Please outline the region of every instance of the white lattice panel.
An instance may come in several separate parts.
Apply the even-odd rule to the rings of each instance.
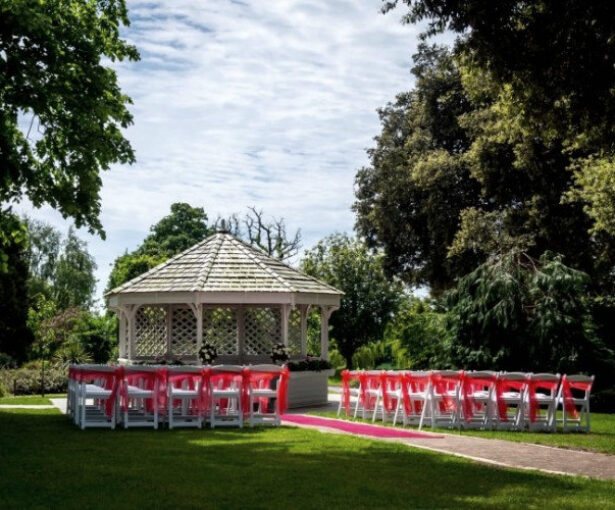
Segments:
[[[289,350],[291,355],[296,355],[300,354],[301,350],[301,310],[297,308],[293,310],[292,309],[289,317],[288,326],[288,344]]]
[[[171,322],[171,353],[175,355],[195,355],[197,350],[197,329],[196,318],[192,310],[187,307],[176,307],[172,309]]]
[[[167,348],[167,312],[165,308],[161,306],[143,306],[137,310],[135,317],[135,352],[137,356],[154,356],[166,354]]]
[[[281,313],[279,308],[247,308],[245,311],[245,318],[244,327],[245,331],[244,346],[245,354],[250,355],[270,355],[274,344],[281,343]]]
[[[216,346],[219,355],[239,355],[237,328],[237,314],[235,309],[231,308],[203,308],[203,343],[208,342]]]

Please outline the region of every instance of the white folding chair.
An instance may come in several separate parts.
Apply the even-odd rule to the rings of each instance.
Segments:
[[[563,375],[558,395],[558,405],[561,405],[562,413],[562,419],[557,421],[563,424],[562,425],[564,432],[571,430],[590,432],[590,396],[595,377],[581,374],[576,375]],[[574,394],[582,392],[582,396]],[[568,405],[572,407],[567,409]]]
[[[526,394],[526,400],[525,404],[528,428],[530,430],[542,430],[555,431],[557,426],[556,419],[557,398],[560,380],[560,374],[544,373],[528,374],[528,390]]]
[[[463,428],[476,428],[487,429],[492,428],[496,418],[496,394],[497,374],[492,371],[477,371],[473,372],[466,372],[464,378],[462,392]]]
[[[441,425],[453,428],[460,425],[461,411],[461,372],[444,370],[442,371],[431,371],[430,380],[427,398],[419,424],[419,431],[427,418],[432,426],[433,427]]]
[[[278,412],[277,400],[279,399],[280,395],[282,373],[284,368],[280,366],[271,364],[262,364],[250,366],[249,393],[249,422],[251,426],[258,424],[267,424],[279,426],[281,422],[281,418]],[[273,374],[274,376],[268,377]]]
[[[191,427],[202,428],[203,416],[201,407],[202,397],[202,371],[201,367],[195,366],[168,366],[168,421],[169,429],[180,427]]]
[[[428,396],[429,385],[431,372],[427,371],[410,371],[405,373],[402,382],[402,398],[403,392],[407,393],[409,409],[406,408],[403,398],[399,403],[393,421],[396,425],[400,410],[402,413],[402,419],[403,425],[414,424],[419,424]]]
[[[348,384],[349,399],[350,409],[352,409],[354,400],[354,412],[355,418],[358,411],[360,404],[360,393],[361,389],[360,384],[360,377],[361,371],[357,370],[348,371],[348,375],[349,379]],[[343,388],[340,396],[340,400],[337,412],[337,416],[340,416],[343,406]],[[351,381],[359,381],[359,387],[354,387],[350,386]]]
[[[209,422],[212,429],[218,426],[234,426],[243,427],[243,412],[241,404],[242,388],[242,384],[241,380],[243,367],[238,365],[218,365],[211,368],[210,385],[210,398],[211,400]]]
[[[160,382],[158,374],[160,367],[152,366],[125,366],[122,384],[124,393],[126,400],[122,414],[122,419],[124,428],[135,427],[152,427],[157,430],[159,423],[159,400]]]
[[[398,415],[399,408],[403,401],[402,382],[403,376],[403,372],[391,371],[380,371],[381,383],[376,393],[376,403],[374,407],[372,418],[373,423],[379,413],[383,422],[387,421],[388,415],[392,414],[392,420],[394,424]],[[388,403],[388,410],[386,403]]]
[[[106,384],[107,378],[113,380],[117,368],[112,366],[90,365],[81,366],[82,373],[97,374],[101,376],[91,375],[88,381],[82,378],[78,383],[73,383],[72,391],[73,409],[75,423],[82,429],[89,428],[108,428],[115,429],[117,418],[117,405],[115,401],[117,389],[117,384]],[[108,404],[112,406],[109,413],[107,408]],[[113,403],[108,401],[113,398]]]
[[[498,411],[496,415],[496,428],[500,429],[519,430],[525,428],[525,416],[526,418],[525,406],[528,374],[520,372],[501,372],[498,376],[498,385],[500,385],[501,391],[496,397]]]

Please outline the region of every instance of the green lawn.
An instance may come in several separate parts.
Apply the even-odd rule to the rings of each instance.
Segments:
[[[464,430],[443,430],[450,433],[458,433],[488,438],[500,439],[568,448],[587,450],[615,454],[615,415],[592,413],[591,418],[591,433],[560,432],[554,433],[540,432],[506,431]],[[328,417],[337,417],[336,412],[328,412],[314,411],[309,414],[313,414]],[[431,428],[427,427],[423,429],[430,432]],[[390,422],[385,425],[393,426]],[[358,419],[355,421],[364,421]]]
[[[491,467],[454,457],[409,448],[400,444],[284,427],[276,429],[169,430],[79,430],[55,410],[0,410],[0,508],[279,508],[478,508],[615,508],[615,483]]]
[[[44,398],[39,395],[32,395],[16,396],[4,397],[0,398],[0,405],[4,404],[19,405],[51,405],[49,398],[65,398],[67,394],[52,394],[50,395],[46,395]]]

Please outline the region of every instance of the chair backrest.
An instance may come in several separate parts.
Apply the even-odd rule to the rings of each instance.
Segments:
[[[590,376],[583,374],[578,374],[574,375],[566,375],[567,380],[571,382],[585,382],[589,383],[589,382],[593,383],[595,379],[595,376]]]
[[[240,365],[232,365],[228,364],[230,365],[216,365],[211,367],[212,372],[234,372],[238,373],[242,372],[242,371],[244,367]]]
[[[155,372],[157,371],[161,368],[157,366],[150,366],[152,365],[147,366],[141,365],[126,365],[124,368],[125,373],[136,372]]]
[[[457,378],[462,374],[458,371],[450,370],[436,370],[431,372],[432,375],[438,375],[442,377],[449,378]]]
[[[528,374],[523,372],[502,372],[499,374],[499,378],[503,380],[518,381],[524,381],[528,378]]]
[[[260,364],[258,365],[253,365],[249,367],[250,371],[255,372],[270,372],[281,373],[284,369],[284,367],[278,365],[270,364]]]
[[[171,373],[183,373],[198,374],[202,372],[202,368],[198,366],[184,365],[176,365],[172,366],[168,366],[168,371]]]
[[[487,379],[492,378],[497,375],[496,372],[490,371],[476,371],[474,372],[466,372],[465,377],[469,379]]]

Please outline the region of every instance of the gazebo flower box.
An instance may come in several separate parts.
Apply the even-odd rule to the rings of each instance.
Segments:
[[[110,291],[107,295],[109,308],[117,313],[119,318],[119,363],[153,362],[161,357],[181,360],[185,363],[199,363],[198,353],[204,341],[215,345],[218,353],[217,363],[250,364],[269,363],[272,346],[282,342],[296,356],[305,357],[307,350],[307,318],[312,308],[319,308],[321,321],[321,356],[325,361],[328,355],[329,333],[328,321],[331,313],[338,309],[342,292],[327,284],[306,275],[240,240],[224,229],[143,274]],[[316,387],[320,388],[320,401],[326,401],[326,374],[317,372],[312,375],[291,374],[289,398],[293,406],[300,405],[305,394],[304,405],[314,404]]]

